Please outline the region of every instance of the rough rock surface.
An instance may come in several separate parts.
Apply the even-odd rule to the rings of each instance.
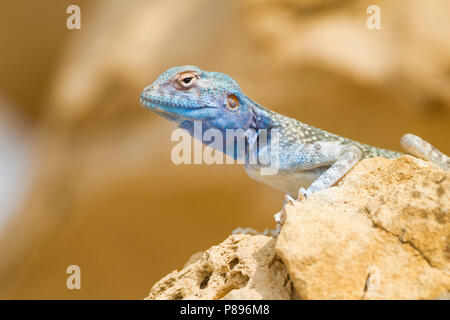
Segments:
[[[231,235],[218,246],[214,246],[202,253],[197,253],[192,256],[181,271],[173,271],[154,285],[147,299],[289,299],[295,294],[285,266],[275,252],[275,238],[261,235],[254,236],[248,235]]]
[[[285,206],[285,222],[278,239],[262,236],[232,235],[221,244],[193,256],[182,271],[174,271],[161,280],[152,288],[148,299],[289,299],[293,298],[312,299],[429,299],[443,297],[450,291],[450,173],[442,171],[430,163],[408,156],[393,160],[377,158],[362,161],[336,186],[310,196],[307,200]]]
[[[297,202],[292,206],[286,206],[286,220],[276,245],[277,250],[286,265],[299,295],[305,299],[425,299],[436,298],[450,290],[450,173],[442,171],[429,163],[407,156],[394,160],[378,158],[362,161],[337,186],[313,195],[305,202]]]

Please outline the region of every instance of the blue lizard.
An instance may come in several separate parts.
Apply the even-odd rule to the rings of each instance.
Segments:
[[[255,179],[285,192],[289,201],[293,201],[292,196],[306,199],[310,194],[327,188],[333,185],[339,180],[361,159],[375,157],[398,158],[402,153],[378,148],[357,142],[322,130],[277,113],[263,107],[246,96],[241,90],[237,82],[224,73],[204,71],[195,66],[178,66],[169,69],[160,75],[156,81],[143,90],[140,101],[144,107],[174,122],[194,136],[194,121],[201,121],[202,130],[215,129],[225,134],[227,130],[244,130],[247,147],[243,154],[247,174]],[[450,169],[450,159],[421,138],[411,134],[406,134],[401,139],[401,144],[404,150],[420,158],[431,161],[445,170]],[[277,155],[268,143],[262,147],[256,145],[263,132],[269,141],[277,135]],[[276,174],[261,174],[261,168],[266,167],[276,159],[278,168]],[[263,161],[253,162],[249,161],[249,150],[256,152],[258,157],[264,153]],[[240,157],[235,148],[230,151],[215,144],[217,148],[236,159]]]

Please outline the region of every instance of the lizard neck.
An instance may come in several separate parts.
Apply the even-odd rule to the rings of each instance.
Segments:
[[[263,107],[257,103],[247,97],[245,98],[248,105],[249,105],[252,112],[252,117],[250,122],[249,127],[257,132],[261,130],[267,130],[269,131],[276,126],[271,115],[273,112]]]
[[[256,152],[257,157],[262,148],[266,148],[271,142],[273,129],[277,128],[278,126],[273,120],[270,110],[266,109],[257,103],[250,99],[246,97],[248,105],[251,107],[252,112],[252,116],[249,127],[250,130],[247,131],[246,140],[246,146],[245,163],[248,164],[250,160],[250,153]]]

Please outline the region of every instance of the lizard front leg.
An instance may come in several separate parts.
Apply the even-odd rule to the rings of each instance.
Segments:
[[[359,148],[350,144],[345,145],[338,142],[329,141],[327,142],[318,142],[296,146],[292,146],[285,152],[281,158],[281,166],[280,170],[285,173],[292,174],[300,174],[304,173],[305,177],[309,173],[316,172],[320,173],[312,182],[306,190],[303,187],[298,190],[300,199],[306,198],[311,194],[317,191],[325,189],[333,185],[347,173],[361,158],[361,152]],[[324,171],[316,170],[324,167]]]
[[[304,188],[300,188],[299,193],[299,199],[302,198],[306,199],[309,195],[313,193],[330,187],[338,181],[348,172],[352,169],[355,164],[359,161],[361,157],[361,153],[360,149],[355,146],[350,145],[342,148],[341,153],[331,167],[323,173],[305,190]]]

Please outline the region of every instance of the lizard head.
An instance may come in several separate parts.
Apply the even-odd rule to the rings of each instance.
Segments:
[[[223,131],[227,129],[241,129],[245,130],[250,127],[254,117],[251,100],[244,95],[236,81],[226,74],[215,72],[202,71],[199,67],[186,65],[170,68],[159,76],[154,82],[143,90],[140,100],[144,107],[176,123],[182,127],[189,127],[193,121],[201,121],[204,129],[213,128]]]

